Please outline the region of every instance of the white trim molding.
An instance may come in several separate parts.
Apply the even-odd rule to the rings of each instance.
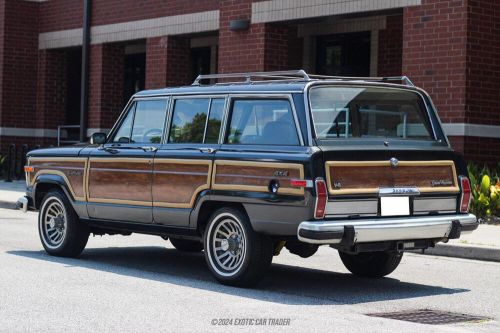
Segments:
[[[26,137],[49,138],[57,138],[57,130],[53,129],[44,129],[26,128],[4,127],[0,127],[0,136]]]
[[[140,39],[163,36],[213,31],[219,30],[219,10],[214,10],[180,15],[168,16],[150,19],[95,26],[91,27],[91,43],[96,44]],[[82,44],[82,28],[39,33],[39,49],[63,48],[64,47],[77,46]]]
[[[252,3],[252,23],[274,22],[326,16],[375,11],[419,5],[421,4],[421,0],[272,0]]]
[[[469,123],[443,123],[443,129],[447,136],[462,136],[475,137],[496,138],[500,138],[500,125],[467,124]]]

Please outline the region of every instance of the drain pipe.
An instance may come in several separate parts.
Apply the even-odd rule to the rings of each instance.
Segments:
[[[83,7],[83,28],[82,51],[81,81],[80,102],[80,135],[79,142],[87,142],[87,130],[88,108],[88,93],[89,63],[90,41],[90,18],[91,0],[84,0]]]

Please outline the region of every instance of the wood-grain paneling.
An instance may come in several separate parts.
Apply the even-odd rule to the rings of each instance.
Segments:
[[[453,161],[400,161],[396,167],[392,167],[389,161],[359,162],[357,161],[331,161],[326,163],[327,179],[330,194],[347,194],[370,193],[377,193],[379,188],[390,187],[417,187],[420,192],[459,192],[455,168]]]
[[[278,180],[280,184],[278,194],[285,194],[304,195],[304,188],[297,188],[290,185],[291,179],[304,179],[304,174],[303,165],[299,164],[287,163],[257,162],[218,160],[214,162],[214,168],[212,185],[213,189],[269,192],[269,185],[271,180]]]
[[[85,158],[70,158],[63,157],[43,158],[31,157],[28,161],[29,165],[33,167],[35,171],[28,173],[28,184],[32,187],[39,175],[49,174],[61,176],[66,182],[68,190],[75,200],[82,201],[86,201],[85,178],[86,172],[85,174],[87,159]]]
[[[140,205],[146,205],[151,206],[152,202],[151,190],[152,178],[152,159],[148,158],[90,158],[88,168],[88,201],[93,202],[116,203]]]
[[[153,206],[162,207],[185,208],[191,208],[199,192],[210,187],[212,163],[210,160],[193,160],[165,159],[157,158],[154,163],[153,184],[152,192],[153,198]]]

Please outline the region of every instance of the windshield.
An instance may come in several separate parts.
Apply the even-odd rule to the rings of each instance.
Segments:
[[[310,100],[316,133],[318,139],[357,138],[377,138],[381,137],[386,138],[413,139],[429,140],[433,138],[432,132],[424,102],[418,93],[411,91],[390,88],[366,87],[318,86],[310,89]]]

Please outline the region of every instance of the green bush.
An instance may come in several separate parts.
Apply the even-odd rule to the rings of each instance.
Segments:
[[[468,165],[469,178],[471,183],[472,193],[471,212],[481,219],[488,219],[492,216],[500,216],[500,165],[493,169],[486,166],[481,167],[472,163]]]

